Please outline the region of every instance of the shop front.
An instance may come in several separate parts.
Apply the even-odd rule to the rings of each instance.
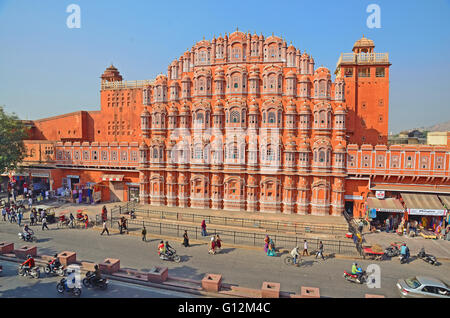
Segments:
[[[388,198],[379,196],[379,198],[375,197],[367,197],[367,215],[373,229],[386,231],[387,229],[390,231],[395,230],[400,223],[406,211],[401,202],[396,198],[390,197]],[[390,222],[386,222],[387,219]]]
[[[440,233],[443,226],[445,226],[445,222],[447,214],[447,210],[440,201],[438,195],[432,194],[401,193],[401,196],[405,203],[407,210],[407,217],[409,222],[413,222],[416,221],[424,237],[430,236],[430,237]]]
[[[127,201],[139,203],[139,183],[126,183],[128,190],[128,192]]]
[[[109,200],[113,202],[122,201],[124,201],[124,195],[125,185],[123,181],[124,179],[124,175],[112,175],[106,174],[102,176],[102,181],[110,182],[109,183]]]

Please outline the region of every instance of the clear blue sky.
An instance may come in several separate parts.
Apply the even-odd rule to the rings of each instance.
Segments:
[[[99,76],[112,61],[126,80],[149,79],[160,73],[166,73],[168,64],[202,38],[210,39],[215,35],[233,32],[238,25],[239,30],[282,36],[297,47],[313,55],[317,67],[323,65],[334,71],[340,52],[350,52],[355,41],[363,35],[375,41],[376,52],[389,52],[392,64],[390,82],[390,131],[398,132],[403,129],[424,126],[450,120],[450,0],[416,1],[305,1],[301,0],[285,1],[228,0],[224,1],[205,0],[201,1],[117,1],[97,0],[0,1],[0,105],[6,105],[6,111],[15,113],[24,119],[37,119],[79,110],[99,110]],[[366,26],[367,6],[373,3],[381,7],[381,29],[370,29]],[[68,29],[66,7],[72,3],[81,6],[81,29]]]

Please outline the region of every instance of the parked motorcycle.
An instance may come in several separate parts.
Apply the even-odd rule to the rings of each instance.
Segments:
[[[409,258],[405,255],[401,255],[399,256],[400,262],[400,264],[404,264],[409,262]]]
[[[367,281],[367,273],[360,268],[358,269],[362,271],[362,273],[360,276],[349,273],[345,271],[343,277],[348,281],[361,284]]]
[[[101,278],[99,281],[95,280],[95,273],[88,271],[86,274],[85,278],[82,281],[83,285],[88,288],[93,287],[98,288],[102,290],[106,289],[108,285],[108,280],[104,278]]]
[[[48,275],[52,274],[56,274],[62,277],[64,277],[66,273],[66,270],[64,266],[63,265],[55,266],[56,265],[52,264],[52,261],[49,261],[46,265],[44,269],[45,273]]]
[[[59,293],[62,294],[66,292],[70,293],[74,296],[79,297],[81,294],[81,289],[77,287],[68,287],[66,278],[62,278],[58,284],[57,284],[56,288]]]
[[[160,259],[164,260],[173,261],[177,263],[179,263],[181,260],[180,256],[176,254],[176,251],[174,250],[173,249],[173,253],[168,255],[164,254],[162,254],[160,255]]]
[[[438,265],[438,263],[436,257],[432,255],[426,253],[424,248],[421,248],[421,249],[418,254],[417,257],[432,265]]]
[[[37,239],[34,234],[28,234],[28,235],[24,233],[18,233],[18,235],[23,241],[28,242],[37,242]]]
[[[400,251],[398,247],[396,245],[392,245],[388,247],[387,247],[384,252],[386,256],[391,257],[389,258],[395,257],[400,255]]]
[[[33,277],[37,279],[40,277],[40,270],[38,266],[36,266],[30,269],[26,269],[23,265],[20,265],[18,271],[18,275],[23,276]]]

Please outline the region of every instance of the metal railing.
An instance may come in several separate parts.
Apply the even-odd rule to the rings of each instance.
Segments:
[[[131,208],[134,210],[136,216],[139,216],[149,218],[189,222],[200,224],[204,219],[207,224],[231,226],[246,228],[250,228],[265,229],[265,230],[289,232],[297,234],[313,233],[337,235],[344,235],[347,231],[346,226],[331,226],[315,225],[293,222],[294,221],[277,222],[264,220],[217,216],[212,216],[190,213],[183,213],[167,211],[145,210],[147,209],[138,208],[134,205],[132,206],[128,204],[119,207],[117,211],[121,214],[130,212]]]
[[[357,256],[358,252],[355,248],[354,242],[335,240],[317,239],[313,239],[295,235],[291,236],[284,235],[280,235],[276,233],[257,233],[217,229],[213,227],[207,227],[207,236],[201,236],[201,227],[180,225],[178,224],[168,224],[160,222],[142,221],[134,219],[127,219],[128,231],[140,231],[144,225],[148,233],[164,236],[181,237],[186,229],[188,235],[191,239],[202,240],[208,243],[210,239],[210,236],[219,234],[224,243],[225,248],[227,243],[235,245],[259,246],[263,248],[266,234],[270,236],[274,241],[277,249],[286,249],[290,250],[296,246],[302,247],[304,240],[307,240],[311,254],[317,249],[321,240],[326,254],[339,254]],[[111,224],[111,228],[118,229],[118,216]]]

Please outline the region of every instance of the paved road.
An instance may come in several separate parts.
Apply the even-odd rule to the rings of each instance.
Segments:
[[[56,290],[56,286],[61,278],[52,276],[47,277],[42,271],[39,279],[17,276],[17,263],[2,261],[3,272],[0,278],[0,298],[15,298],[20,297],[27,298],[31,297],[36,298],[53,298],[74,297],[69,294],[60,295]],[[81,298],[90,298],[94,297],[111,298],[120,298],[124,297],[135,298],[165,298],[169,297],[178,298],[192,298],[196,297],[195,295],[182,293],[161,289],[159,289],[110,280],[109,285],[107,290],[103,291],[97,289],[87,288],[82,288]]]
[[[316,260],[312,257],[305,257],[304,265],[299,268],[285,265],[282,257],[268,257],[260,250],[237,248],[230,248],[224,243],[224,249],[222,254],[214,255],[208,255],[206,245],[200,244],[187,248],[181,246],[181,241],[172,243],[183,260],[178,264],[160,260],[157,255],[157,246],[161,238],[153,238],[148,242],[142,242],[139,237],[115,234],[110,236],[101,236],[97,230],[67,229],[56,229],[56,225],[50,225],[50,230],[41,231],[39,227],[34,228],[38,240],[37,244],[39,253],[51,255],[64,250],[77,251],[77,260],[87,260],[97,262],[103,261],[107,257],[121,259],[121,268],[149,269],[156,265],[161,265],[169,267],[169,275],[190,279],[201,280],[206,273],[222,273],[224,283],[235,284],[240,286],[259,289],[263,281],[280,282],[282,291],[299,293],[300,286],[320,287],[321,296],[332,297],[364,297],[365,293],[381,294],[387,297],[399,297],[394,285],[399,278],[417,275],[427,275],[441,278],[450,276],[450,263],[445,262],[440,266],[434,267],[418,259],[414,260],[409,264],[400,265],[397,258],[389,261],[375,262],[381,266],[381,289],[371,289],[364,285],[358,285],[347,282],[342,277],[344,269],[351,270],[352,259],[340,259]],[[17,225],[0,222],[0,240],[14,242],[20,247],[21,243],[17,235],[19,229]],[[365,268],[374,261],[365,260],[358,262]]]

